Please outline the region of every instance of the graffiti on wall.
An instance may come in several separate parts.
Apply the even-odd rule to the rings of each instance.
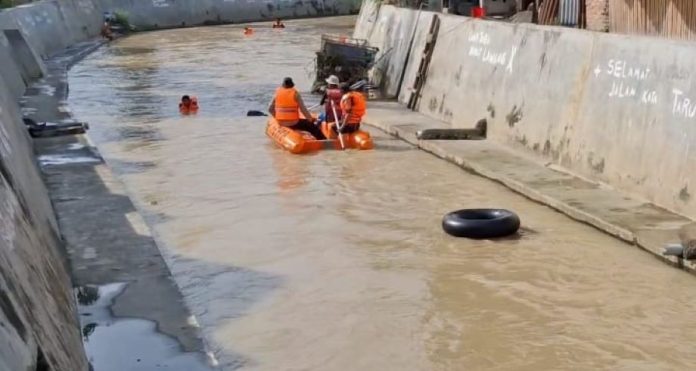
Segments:
[[[152,3],[154,7],[161,8],[168,7],[170,6],[169,1],[170,0],[152,0]]]
[[[696,99],[692,99],[682,88],[672,87],[661,92],[653,88],[653,84],[658,85],[664,85],[664,80],[681,81],[688,81],[689,73],[684,71],[673,71],[667,68],[662,75],[646,66],[619,59],[610,59],[604,64],[598,64],[592,71],[596,79],[611,78],[611,85],[606,93],[609,98],[630,101],[644,105],[656,105],[660,102],[669,103],[669,108],[673,117],[690,119],[696,117]]]
[[[468,37],[468,40],[471,44],[467,55],[482,62],[488,64],[495,66],[500,66],[505,68],[506,72],[512,73],[515,59],[518,49],[516,45],[509,48],[511,49],[502,50],[491,47],[491,38],[487,33],[479,31],[474,33]]]
[[[634,100],[639,103],[654,105],[658,103],[658,95],[657,91],[650,88],[644,88],[642,83],[652,77],[653,71],[648,67],[635,64],[631,64],[624,60],[616,59],[609,59],[605,65],[598,64],[593,71],[595,78],[605,77],[611,79],[611,86],[607,94],[609,98]]]

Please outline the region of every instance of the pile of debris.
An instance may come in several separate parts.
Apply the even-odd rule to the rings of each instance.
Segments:
[[[338,76],[341,82],[352,84],[360,80],[368,80],[368,73],[375,63],[375,57],[380,49],[368,46],[367,40],[356,39],[344,36],[326,34],[322,36],[321,50],[316,53],[316,77],[312,89],[312,93],[320,93],[325,89],[326,85],[325,81],[330,75],[334,75]]]
[[[64,120],[59,123],[42,122],[38,123],[33,119],[24,117],[23,120],[31,137],[36,138],[62,136],[66,135],[85,134],[89,128],[89,124],[72,120]]]

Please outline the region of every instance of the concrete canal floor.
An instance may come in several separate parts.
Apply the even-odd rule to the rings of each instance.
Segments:
[[[310,156],[291,156],[274,147],[263,134],[264,119],[243,117],[248,109],[263,109],[283,76],[293,76],[301,89],[309,89],[313,55],[322,32],[349,32],[354,17],[289,22],[282,32],[258,26],[254,36],[245,38],[237,25],[139,34],[101,48],[71,70],[68,106],[77,119],[90,122],[89,143],[81,137],[37,142],[44,157],[43,167],[70,250],[77,284],[101,286],[101,299],[86,299],[82,318],[89,357],[108,371],[115,353],[130,359],[129,369],[139,369],[131,347],[100,349],[110,324],[126,321],[124,339],[138,332],[161,335],[156,347],[163,363],[176,357],[187,371],[205,367],[202,352],[208,349],[224,370],[524,370],[557,369],[665,370],[688,369],[696,359],[690,346],[696,339],[696,326],[685,320],[696,308],[691,276],[657,261],[651,255],[512,192],[499,184],[471,174],[372,128],[377,149],[367,152],[324,152]],[[439,224],[444,212],[467,207],[503,207],[517,211],[524,224],[518,237],[495,241],[473,241],[444,235]],[[175,105],[182,94],[198,95],[202,108],[197,116],[180,117]],[[94,296],[94,288],[83,289],[83,296]],[[199,324],[205,342],[197,337]],[[102,163],[92,144],[106,161]]]

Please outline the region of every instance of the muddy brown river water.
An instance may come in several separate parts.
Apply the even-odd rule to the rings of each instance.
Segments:
[[[270,370],[682,370],[694,368],[696,338],[694,277],[656,261],[653,257],[494,184],[371,129],[377,140],[374,152],[325,152],[308,156],[293,156],[273,146],[264,134],[264,118],[243,116],[248,109],[265,109],[272,92],[285,75],[294,77],[300,89],[309,90],[313,58],[322,32],[349,32],[354,17],[291,21],[282,32],[260,24],[252,37],[243,37],[240,25],[141,33],[106,46],[72,69],[70,76],[70,106],[77,118],[91,123],[90,137],[126,186],[154,232],[174,276],[223,369]],[[517,211],[524,225],[520,237],[492,242],[450,238],[439,225],[444,212],[467,207],[503,207]],[[202,105],[198,116],[180,117],[176,107],[181,94],[197,94]]]

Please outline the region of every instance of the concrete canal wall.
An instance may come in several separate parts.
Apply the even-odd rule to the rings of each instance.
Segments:
[[[672,41],[655,38],[617,35],[562,28],[492,22],[451,15],[438,14],[442,21],[418,111],[449,123],[454,127],[471,127],[482,118],[487,120],[490,140],[532,152],[545,160],[692,218],[696,218],[696,138],[696,54],[693,43]],[[355,32],[356,37],[366,39],[386,53],[377,76],[389,94],[396,94],[404,65],[405,73],[399,100],[408,101],[434,13],[378,5],[367,1],[362,8]],[[415,36],[412,52],[408,61],[406,55],[415,24]]]
[[[0,370],[32,370],[47,366],[52,370],[85,371],[88,367],[83,348],[65,250],[54,212],[32,150],[32,142],[23,124],[19,101],[27,87],[46,73],[45,60],[52,55],[99,35],[103,12],[120,11],[127,15],[130,22],[140,29],[145,29],[268,20],[278,17],[287,18],[357,13],[360,2],[352,0],[302,1],[184,0],[53,0],[39,2],[0,11],[0,344]]]
[[[16,96],[20,88],[21,78],[16,76],[7,82],[5,75],[12,77],[12,72],[19,73],[17,68],[13,67],[8,71],[8,66],[4,64],[0,68],[4,75],[0,79],[0,345],[0,370],[38,370],[40,364],[50,365],[52,370],[87,370],[87,363],[82,347],[82,343],[64,247],[48,195],[35,161],[31,140],[22,122]],[[7,44],[2,43],[0,49],[0,59],[6,59]]]

